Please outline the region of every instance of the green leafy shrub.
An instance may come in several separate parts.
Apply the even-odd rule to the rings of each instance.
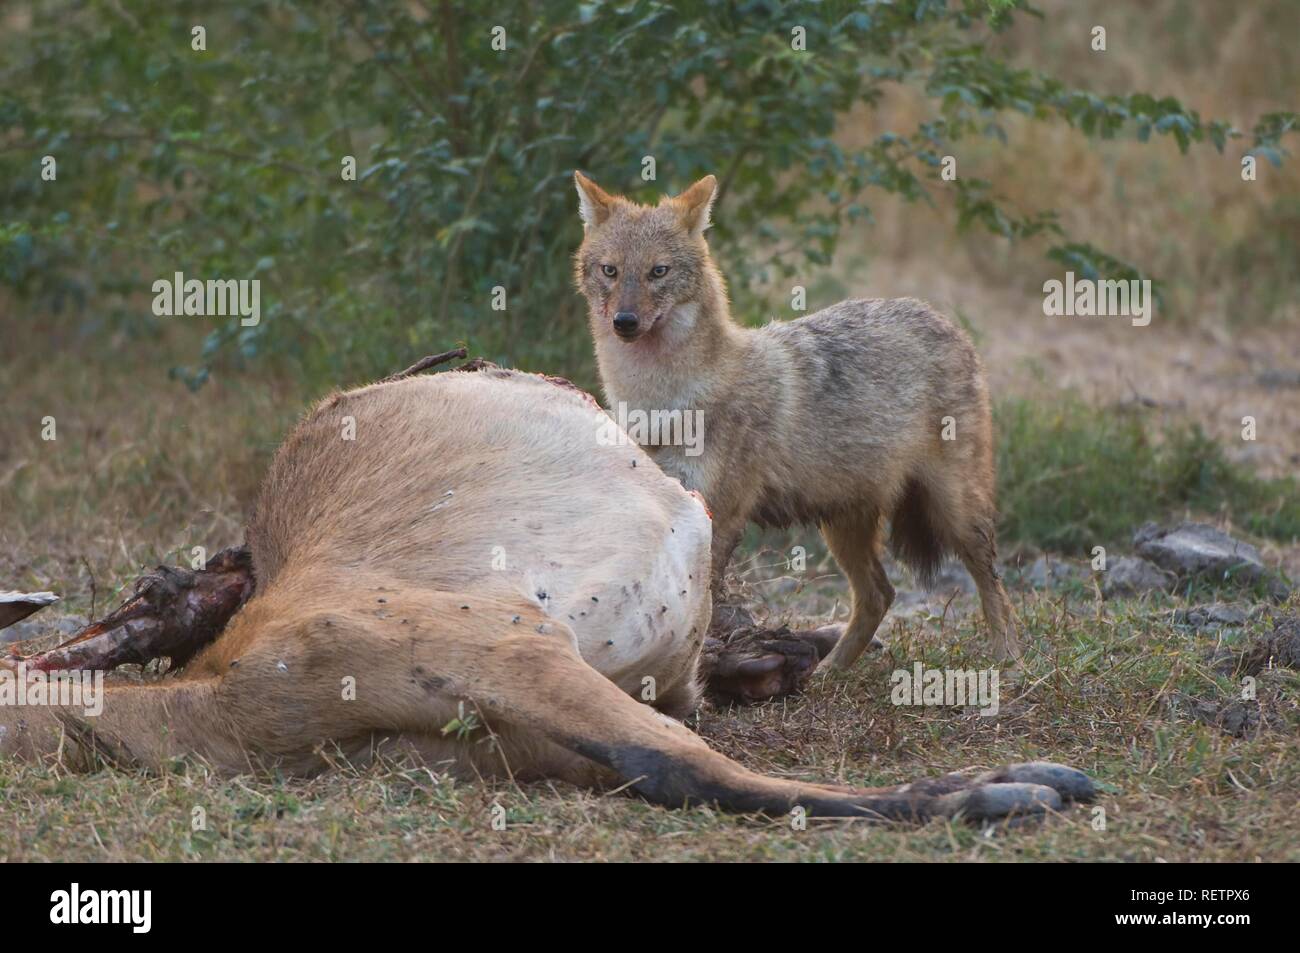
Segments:
[[[1127,547],[1135,528],[1148,519],[1176,518],[1186,511],[1207,516],[1226,516],[1251,533],[1288,541],[1300,537],[1300,485],[1293,479],[1263,480],[1226,458],[1222,448],[1194,425],[1173,425],[1154,435],[1136,413],[1104,411],[1070,396],[1052,403],[1019,399],[1002,401],[995,412],[998,441],[999,495],[1003,540],[1031,543],[1047,550],[1085,554],[1095,545]]]
[[[262,279],[262,322],[254,328],[223,322],[180,376],[196,387],[216,365],[231,367],[267,355],[317,381],[334,384],[390,372],[420,354],[464,341],[473,352],[515,365],[569,373],[588,386],[594,383],[580,303],[568,284],[569,259],[580,237],[570,173],[582,167],[610,188],[648,199],[711,171],[720,175],[722,212],[714,241],[744,312],[757,283],[828,263],[845,226],[869,220],[871,195],[886,192],[928,202],[943,157],[965,136],[1006,138],[999,119],[1013,113],[1070,124],[1093,136],[1172,136],[1181,148],[1206,139],[1219,148],[1238,133],[1223,122],[1205,121],[1169,97],[1095,95],[1002,61],[989,48],[990,35],[1027,9],[1024,0],[899,0],[893,3],[628,0],[614,3],[508,0],[491,5],[429,0],[398,4],[257,0],[221,7],[187,2],[147,5],[50,1],[28,6],[28,23],[12,19],[0,45],[5,80],[0,101],[0,277],[30,299],[140,334],[159,328],[147,305],[151,281],[165,275]],[[951,181],[961,225],[1015,238],[1039,235],[1054,239],[1048,254],[1089,274],[1139,274],[1092,246],[1064,236],[1051,209],[1020,213],[1005,206],[992,182]],[[935,102],[934,118],[849,150],[835,140],[836,123],[856,104],[874,105],[892,83],[917,87]],[[1296,117],[1273,113],[1255,127],[1255,148],[1275,160]],[[47,154],[59,160],[57,183],[41,181],[38,162]],[[344,156],[357,159],[356,181],[341,179]],[[656,159],[657,181],[640,179],[646,155]],[[206,50],[191,49],[195,24],[206,29]],[[505,311],[490,307],[497,287],[507,291]],[[807,50],[793,49],[795,27],[805,31]],[[493,48],[495,27],[504,28],[504,49]]]

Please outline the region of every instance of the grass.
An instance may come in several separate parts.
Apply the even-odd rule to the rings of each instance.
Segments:
[[[0,577],[8,588],[55,589],[66,597],[65,609],[88,614],[94,601],[101,610],[143,567],[186,558],[192,546],[205,546],[209,553],[242,540],[244,518],[275,447],[310,400],[310,392],[291,383],[263,377],[256,382],[215,379],[197,395],[165,377],[173,357],[192,346],[194,329],[179,328],[171,337],[116,346],[111,357],[87,365],[79,344],[71,348],[17,347],[0,366],[0,393],[14,396],[0,422]],[[43,419],[54,417],[56,440],[42,440]]]
[[[1197,425],[1180,421],[1155,434],[1135,411],[1096,408],[1067,393],[1054,403],[1016,398],[1003,401],[997,409],[999,500],[1003,515],[1001,538],[1055,551],[1084,554],[1094,546],[1127,546],[1136,527],[1146,520],[1162,521],[1188,511],[1232,522],[1254,535],[1287,541],[1300,537],[1300,486],[1294,478],[1262,479],[1227,459],[1221,446],[1206,437]]]
[[[212,776],[201,764],[183,763],[167,775],[151,776],[110,769],[73,777],[58,767],[0,763],[0,860],[601,860],[749,861],[764,860],[1080,860],[1113,861],[1300,860],[1300,820],[1293,808],[1300,772],[1295,740],[1300,724],[1300,678],[1286,669],[1261,678],[1260,698],[1282,713],[1282,725],[1239,739],[1183,715],[1173,703],[1182,696],[1227,699],[1235,687],[1205,664],[1213,639],[1193,638],[1156,619],[1145,605],[1102,606],[1029,595],[1020,608],[1034,650],[1018,686],[1003,689],[1001,713],[989,719],[962,710],[897,708],[890,705],[888,673],[916,658],[931,666],[979,667],[984,663],[966,650],[982,641],[965,626],[899,625],[888,657],[876,657],[850,673],[818,684],[803,697],[739,711],[705,710],[697,728],[712,745],[758,771],[797,778],[883,784],[948,770],[1045,756],[1086,769],[1102,784],[1105,830],[1096,830],[1093,808],[1076,808],[1044,823],[1010,830],[936,821],[920,828],[882,828],[849,821],[815,821],[799,832],[786,820],[724,815],[710,809],[667,810],[621,794],[599,794],[559,784],[460,783],[427,768],[387,761],[359,770],[345,768],[310,781]],[[495,805],[506,810],[506,831],[492,829]],[[200,808],[205,829],[193,829]]]
[[[1234,737],[1193,718],[1175,704],[1183,697],[1226,700],[1237,690],[1205,661],[1215,642],[1174,629],[1145,603],[1101,603],[1087,586],[1051,596],[1016,594],[1031,655],[1018,687],[1003,686],[1003,711],[994,719],[952,709],[893,708],[888,673],[919,659],[928,666],[977,668],[984,639],[957,615],[896,624],[889,659],[876,657],[792,700],[738,711],[704,710],[697,728],[715,747],[758,771],[788,777],[883,785],[955,769],[1045,757],[1084,768],[1105,786],[1106,831],[1093,830],[1091,809],[1077,809],[1041,825],[989,832],[939,821],[916,829],[875,828],[852,822],[813,822],[802,832],[781,821],[723,815],[710,809],[664,810],[623,794],[603,795],[566,786],[455,781],[427,768],[395,763],[340,770],[310,781],[216,776],[192,762],[160,777],[108,769],[72,776],[59,766],[0,763],[0,860],[405,860],[409,859],[908,860],[1300,860],[1300,823],[1292,807],[1300,773],[1296,747],[1300,687],[1293,672],[1280,668],[1261,677],[1261,699],[1281,715],[1253,737]],[[0,578],[6,586],[60,591],[68,611],[103,613],[143,566],[235,542],[270,452],[311,395],[283,381],[214,381],[197,395],[151,383],[177,341],[133,342],[130,363],[86,366],[68,351],[23,355],[0,366],[0,390],[22,396],[0,423]],[[1230,483],[1215,463],[1208,483],[1186,475],[1188,462],[1216,458],[1181,447],[1176,439],[1146,440],[1136,422],[1067,404],[1002,406],[1004,506],[1023,538],[1055,542],[1053,511],[1095,532],[1125,532],[1166,502],[1248,500],[1266,492],[1232,469]],[[49,414],[58,420],[58,440],[40,441],[40,419]],[[507,831],[491,829],[494,804],[507,811]],[[201,807],[207,829],[192,828]]]

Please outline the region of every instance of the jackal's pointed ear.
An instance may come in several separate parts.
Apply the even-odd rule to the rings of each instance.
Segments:
[[[711,208],[717,193],[717,181],[714,175],[708,175],[698,181],[685,191],[671,200],[677,207],[683,222],[693,235],[700,236],[711,224],[710,216]]]
[[[586,230],[603,223],[609,216],[613,204],[614,198],[603,190],[593,181],[576,170],[574,176],[579,198],[579,211]]]

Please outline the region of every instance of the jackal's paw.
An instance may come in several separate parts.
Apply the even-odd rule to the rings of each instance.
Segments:
[[[936,795],[932,803],[932,813],[937,816],[960,817],[970,821],[992,821],[1007,818],[1027,818],[1061,810],[1069,802],[1087,803],[1094,799],[1097,792],[1092,781],[1084,772],[1059,764],[1040,761],[1010,765],[964,780],[957,789]]]

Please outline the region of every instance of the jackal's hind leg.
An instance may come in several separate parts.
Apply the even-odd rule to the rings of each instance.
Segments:
[[[956,551],[976,583],[985,619],[990,631],[991,649],[993,656],[1000,661],[1019,659],[1021,652],[1016,626],[1015,612],[1001,579],[996,563],[996,548],[993,516],[983,515],[971,519],[956,535]]]

